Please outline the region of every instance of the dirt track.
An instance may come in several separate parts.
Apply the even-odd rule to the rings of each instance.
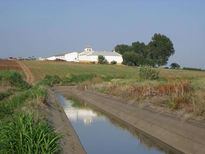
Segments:
[[[16,61],[20,66],[24,72],[26,76],[26,80],[29,84],[33,85],[34,83],[34,77],[31,72],[29,68],[21,61],[17,60],[19,61]]]
[[[185,121],[172,115],[165,113],[158,113],[154,111],[147,108],[137,108],[132,106],[125,103],[121,100],[110,96],[89,91],[85,91],[79,90],[74,87],[55,87],[55,91],[60,93],[65,96],[73,96],[83,101],[89,105],[91,105],[120,120],[126,123],[159,140],[184,153],[191,154],[200,154],[205,153],[205,123],[199,123],[195,121]]]

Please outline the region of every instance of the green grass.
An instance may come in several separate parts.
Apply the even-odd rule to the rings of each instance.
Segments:
[[[45,154],[52,154],[56,153],[60,151],[60,147],[55,143],[61,138],[61,135],[59,135],[55,134],[53,128],[46,123],[44,122],[36,121],[35,122],[34,117],[31,113],[27,115],[20,115],[17,117],[6,122],[1,122],[0,125],[0,153],[9,154],[13,153],[18,154],[36,154],[40,153]]]
[[[9,71],[5,70],[7,71],[0,71],[0,82],[2,83],[6,83],[21,89],[26,89],[30,88],[30,85],[25,81],[24,81],[22,76],[19,72],[15,71]]]
[[[73,97],[69,97],[71,98],[68,98],[68,100],[71,100],[73,104],[72,103],[72,107],[82,108],[85,107],[85,104],[79,100]]]
[[[61,137],[61,135],[55,133],[54,129],[45,121],[45,116],[42,111],[42,107],[47,95],[47,86],[49,86],[47,80],[44,80],[35,85],[36,86],[31,87],[23,80],[21,76],[18,72],[10,71],[0,71],[1,82],[10,84],[19,89],[10,89],[12,94],[9,98],[7,94],[0,95],[3,98],[0,102],[0,153],[10,154],[14,153],[19,154],[36,154],[40,153],[45,154],[52,154],[60,152],[60,147],[58,142]],[[54,76],[51,81],[56,81]]]
[[[43,79],[46,74],[51,75],[57,75],[62,78],[66,76],[70,76],[71,74],[75,76],[87,74],[94,74],[103,78],[134,78],[137,76],[138,72],[136,68],[137,67],[131,67],[120,65],[122,66],[114,65],[110,65],[90,64],[82,64],[74,63],[60,62],[40,61],[24,61],[24,62],[30,69],[34,76],[36,81],[39,81]]]
[[[110,65],[90,64],[70,63],[66,62],[44,61],[23,61],[29,67],[35,78],[36,82],[42,80],[46,74],[51,75],[58,75],[62,80],[75,85],[78,85],[79,88],[86,89],[88,88],[109,94],[110,95],[115,93],[119,96],[123,98],[129,99],[135,99],[137,96],[142,95],[142,98],[151,99],[160,90],[166,89],[165,91],[169,92],[171,88],[180,89],[180,86],[176,88],[175,83],[179,85],[182,82],[186,83],[190,83],[190,87],[193,89],[192,93],[187,94],[185,98],[181,97],[170,96],[172,101],[168,100],[166,101],[167,105],[161,105],[171,107],[176,106],[180,106],[180,109],[184,109],[188,112],[201,115],[205,117],[205,72],[198,70],[193,71],[189,70],[177,69],[171,69],[155,68],[154,70],[160,71],[159,78],[157,76],[156,80],[149,80],[141,78],[139,72],[139,67],[119,65]],[[93,82],[93,78],[98,78],[100,82]],[[168,97],[166,95],[162,96],[159,93],[157,97]],[[142,90],[141,94],[138,93],[138,87]],[[154,90],[155,91],[150,91],[150,88]],[[160,105],[160,102],[156,103]],[[173,104],[173,100],[174,102],[176,105]]]

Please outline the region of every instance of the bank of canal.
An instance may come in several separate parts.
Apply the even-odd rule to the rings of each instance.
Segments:
[[[97,111],[88,107],[72,107],[73,102],[64,98],[60,94],[56,94],[59,101],[63,107],[66,114],[79,137],[80,140],[85,149],[88,154],[97,154],[95,153],[102,154],[112,154],[116,153],[121,154],[132,154],[136,153],[145,154],[151,153],[149,154],[175,153],[170,149],[172,148],[165,147],[161,144],[142,134],[136,131],[131,131],[131,129],[126,128],[124,125],[105,115],[100,113]]]

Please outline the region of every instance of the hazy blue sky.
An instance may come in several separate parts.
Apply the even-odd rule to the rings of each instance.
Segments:
[[[161,33],[166,35],[173,41],[176,52],[174,56],[170,58],[169,62],[177,62],[183,66],[198,67],[205,68],[205,0],[0,0],[0,58],[11,56],[46,56],[69,51],[81,51],[86,45],[90,45],[97,50],[112,50],[116,44],[121,44],[123,43],[130,44],[135,41],[149,42],[154,33]]]

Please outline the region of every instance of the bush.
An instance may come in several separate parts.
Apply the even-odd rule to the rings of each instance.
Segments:
[[[44,81],[47,85],[52,86],[56,84],[60,84],[62,81],[60,77],[56,75],[52,76],[50,75],[46,75],[43,80],[43,83]]]
[[[0,93],[0,101],[9,96],[13,93],[10,92],[6,92],[4,93]]]
[[[180,65],[176,63],[173,63],[170,65],[171,69],[179,69],[180,67]]]
[[[112,66],[113,65],[117,64],[117,62],[113,60],[114,61],[111,61]]]
[[[101,64],[107,64],[108,62],[105,58],[104,56],[100,55],[98,57],[98,63]]]
[[[0,122],[0,153],[17,153],[21,154],[28,153],[28,154],[35,153],[56,153],[60,151],[60,147],[57,145],[57,141],[61,138],[61,135],[55,133],[53,128],[46,123],[44,122],[35,121],[34,118],[33,114],[29,114],[31,115],[19,115],[18,117],[7,122]]]
[[[90,81],[94,78],[98,76],[96,74],[92,74],[90,73],[88,74],[77,74],[79,75],[75,74],[70,74],[64,77],[63,82],[68,83],[80,83],[86,81]]]
[[[140,67],[139,72],[139,76],[141,79],[150,80],[157,80],[159,77],[159,72],[161,72],[149,66],[143,66],[145,67]]]
[[[26,89],[30,88],[30,85],[25,81],[23,79],[20,73],[16,71],[9,71],[5,70],[7,71],[1,71],[0,74],[0,80],[1,82],[5,82],[11,84],[13,86],[18,87],[16,88]]]

